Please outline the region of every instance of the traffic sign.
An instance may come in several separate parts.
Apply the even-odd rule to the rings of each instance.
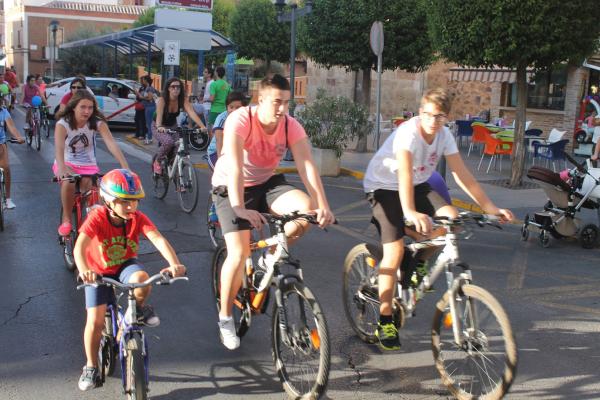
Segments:
[[[163,48],[165,41],[179,41],[179,48],[185,50],[201,50],[206,51],[211,49],[211,33],[208,31],[197,32],[191,31],[185,31],[173,30],[166,28],[155,29],[154,36],[154,42],[157,46]]]
[[[213,19],[211,13],[200,12],[196,12],[189,10],[185,11],[163,8],[158,8],[155,12],[154,23],[157,27],[166,28],[188,29],[195,30],[202,30],[211,31]]]
[[[210,10],[212,9],[212,0],[156,0],[156,5],[174,6],[199,9]]]
[[[164,65],[171,65],[178,66],[180,62],[180,45],[179,41],[175,40],[166,40],[164,43],[164,50],[163,48],[164,56]]]
[[[371,27],[370,34],[370,45],[373,52],[378,56],[382,55],[384,44],[384,40],[383,25],[381,21],[374,21]]]

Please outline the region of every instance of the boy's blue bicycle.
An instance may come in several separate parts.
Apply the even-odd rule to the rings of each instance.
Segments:
[[[149,356],[148,345],[143,330],[142,316],[138,314],[134,294],[135,289],[149,286],[155,283],[159,285],[168,285],[177,280],[188,280],[187,276],[173,278],[167,273],[160,273],[152,276],[143,283],[122,283],[113,279],[105,277],[100,278],[96,283],[78,285],[78,290],[88,286],[96,287],[100,285],[110,286],[121,291],[115,303],[108,305],[105,317],[105,322],[99,349],[98,366],[102,385],[107,375],[112,375],[115,369],[117,354],[120,360],[124,393],[129,400],[147,400],[149,382],[148,363]],[[119,304],[119,300],[127,291],[127,309]]]

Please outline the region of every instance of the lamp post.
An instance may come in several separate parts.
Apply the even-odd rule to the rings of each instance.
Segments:
[[[54,66],[56,54],[56,38],[59,22],[55,20],[52,20],[49,25],[50,31],[51,29],[53,39],[50,57],[50,61],[51,77],[53,83],[55,80]]]
[[[296,19],[308,14],[312,12],[312,0],[306,0],[303,8],[298,9],[298,5],[297,0],[272,0],[277,9],[277,14],[278,22],[291,22],[291,34],[290,57],[290,78],[291,94],[290,98],[292,106],[289,111],[289,112],[292,117],[294,113],[295,71],[296,35]],[[291,11],[284,14],[284,8],[286,4],[291,7]]]

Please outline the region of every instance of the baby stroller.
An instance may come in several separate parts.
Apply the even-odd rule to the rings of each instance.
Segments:
[[[548,169],[535,166],[529,169],[527,175],[530,179],[534,180],[541,186],[548,197],[548,201],[544,206],[544,210],[534,214],[532,219],[526,214],[521,230],[521,237],[524,242],[528,240],[530,231],[538,233],[540,242],[543,247],[548,247],[550,243],[550,236],[559,239],[567,237],[577,237],[582,247],[587,249],[595,247],[598,241],[600,220],[600,168],[592,168],[590,160],[587,161],[587,166],[580,164],[569,155],[565,154],[567,158],[576,167],[568,171],[569,181],[563,180],[559,174]],[[583,226],[581,220],[574,215],[583,208],[596,209],[598,224],[587,224]]]

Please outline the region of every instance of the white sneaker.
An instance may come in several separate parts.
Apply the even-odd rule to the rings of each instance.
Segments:
[[[9,198],[7,198],[5,204],[5,208],[8,209],[14,209],[16,206],[13,201]]]
[[[25,123],[23,129],[27,131],[28,130],[30,129],[30,125],[27,123]]]
[[[227,349],[232,350],[237,349],[240,345],[240,339],[236,333],[235,323],[232,317],[226,318],[221,317],[218,323],[220,334],[220,338],[223,344]]]

